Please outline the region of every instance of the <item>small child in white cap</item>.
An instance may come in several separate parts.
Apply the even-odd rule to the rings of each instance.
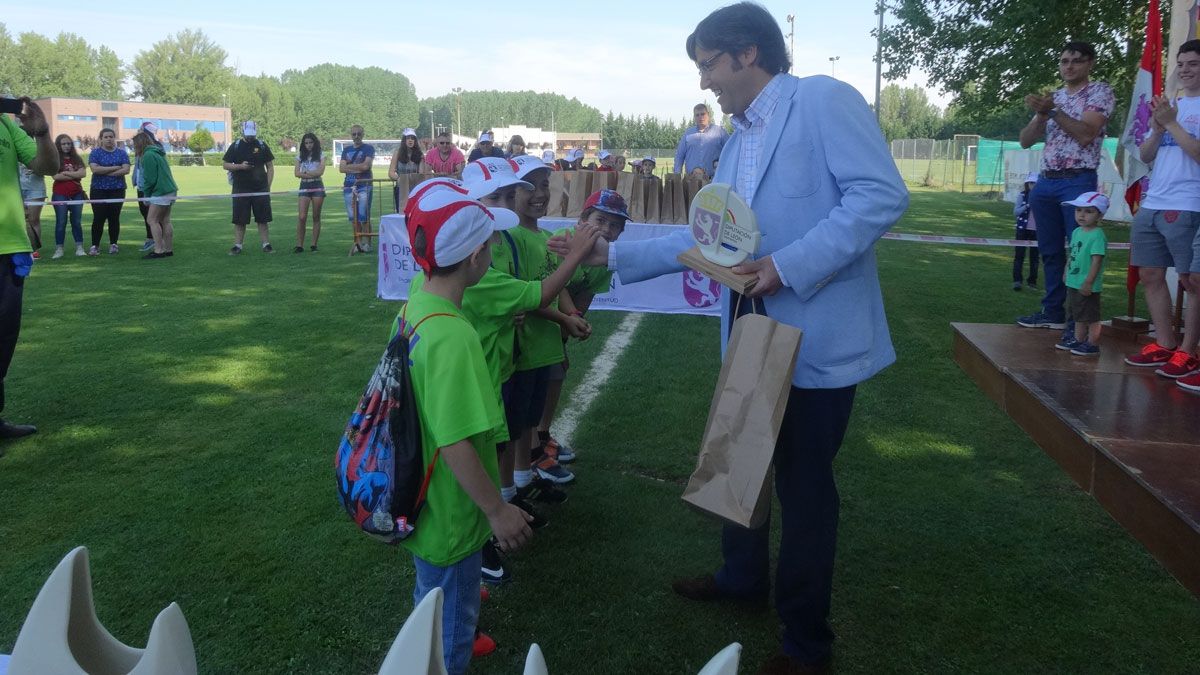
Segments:
[[[1083,193],[1075,199],[1061,204],[1075,206],[1075,218],[1078,226],[1071,235],[1069,256],[1064,275],[1067,288],[1067,316],[1075,325],[1073,334],[1067,333],[1055,346],[1079,356],[1096,356],[1100,352],[1098,345],[1101,329],[1101,319],[1100,298],[1107,241],[1104,231],[1100,227],[1100,221],[1110,205],[1108,197],[1101,193],[1092,191]]]
[[[1015,240],[1036,242],[1036,223],[1030,206],[1029,195],[1038,178],[1038,173],[1029,173],[1025,179],[1023,189],[1018,195],[1014,206],[1015,228]],[[1015,246],[1012,270],[1013,291],[1020,291],[1022,287],[1024,263],[1027,249],[1030,262],[1028,275],[1024,284],[1036,289],[1039,263],[1039,249],[1035,246]]]

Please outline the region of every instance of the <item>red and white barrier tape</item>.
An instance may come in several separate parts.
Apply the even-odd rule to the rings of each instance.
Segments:
[[[988,238],[930,235],[888,232],[883,235],[883,239],[927,243],[940,243],[960,245],[997,246],[1008,247],[1036,247],[1038,242],[1031,240],[999,239]],[[1109,250],[1127,250],[1131,247],[1129,243],[1114,242],[1107,245]]]
[[[219,199],[231,199],[236,197],[278,196],[289,195],[301,195],[314,192],[324,192],[335,190],[340,186],[329,188],[311,188],[288,191],[242,193],[233,194],[229,193],[201,195],[181,195],[173,197],[173,201]],[[50,205],[74,205],[148,202],[154,199],[159,199],[163,197],[147,197],[135,198],[109,199],[55,200],[27,201],[23,203],[28,206]]]

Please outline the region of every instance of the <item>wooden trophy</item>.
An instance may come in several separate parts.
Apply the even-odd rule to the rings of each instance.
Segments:
[[[680,254],[677,259],[686,266],[705,275],[738,293],[745,294],[756,284],[757,276],[736,274],[729,268],[742,262],[755,252],[761,240],[755,216],[749,206],[728,184],[712,183],[697,191],[688,211],[688,222],[697,245]]]

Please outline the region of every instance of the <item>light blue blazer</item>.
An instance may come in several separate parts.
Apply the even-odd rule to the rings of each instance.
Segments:
[[[864,381],[896,360],[886,322],[874,251],[875,242],[901,217],[908,205],[908,194],[871,110],[859,93],[847,84],[825,76],[800,78],[781,74],[781,97],[764,135],[758,187],[751,204],[763,236],[757,257],[772,256],[789,284],[765,299],[766,315],[804,331],[793,379],[794,386],[804,388],[840,388]],[[613,243],[616,271],[625,284],[684,269],[675,256],[695,244],[688,227],[658,239]],[[736,185],[742,134],[736,131],[723,149],[715,181]],[[729,291],[722,293],[722,354],[725,348],[731,312]]]

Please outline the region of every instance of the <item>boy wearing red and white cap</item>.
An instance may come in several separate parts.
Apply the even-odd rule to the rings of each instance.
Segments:
[[[396,327],[409,341],[412,385],[421,423],[423,463],[434,465],[418,530],[401,544],[413,555],[415,569],[414,604],[435,587],[444,590],[443,651],[447,672],[464,674],[471,658],[480,608],[481,548],[494,535],[502,550],[515,550],[529,541],[532,535],[527,514],[500,498],[496,457],[492,443],[494,429],[503,422],[477,332],[462,311],[463,294],[489,270],[492,233],[515,227],[517,219],[511,212],[489,209],[449,188],[429,190],[410,211],[413,255],[427,277],[423,287],[410,294]]]
[[[1098,344],[1101,331],[1100,295],[1103,281],[1103,269],[1107,246],[1107,239],[1099,224],[1109,205],[1108,197],[1099,192],[1089,191],[1061,204],[1075,206],[1075,218],[1078,226],[1072,233],[1069,249],[1069,257],[1065,271],[1065,284],[1067,288],[1067,307],[1068,319],[1075,322],[1074,334],[1064,335],[1055,347],[1080,356],[1095,356],[1099,354]]]

